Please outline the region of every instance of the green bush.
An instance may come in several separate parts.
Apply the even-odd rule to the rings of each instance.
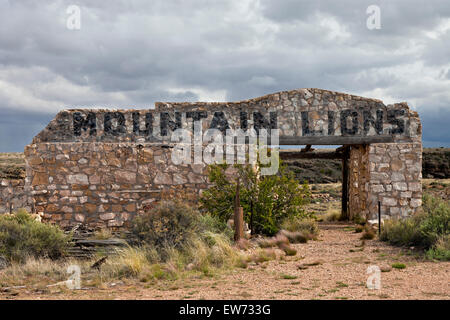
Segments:
[[[423,198],[423,209],[426,214],[424,218],[420,224],[420,232],[423,238],[422,244],[427,248],[433,246],[438,240],[441,236],[445,236],[450,234],[449,224],[450,220],[450,204],[440,199],[427,194],[425,194]]]
[[[34,220],[26,211],[22,210],[12,215],[0,215],[0,254],[13,261],[24,262],[27,257],[35,257],[55,259],[62,257],[65,253],[71,239],[71,235],[66,235],[59,227]]]
[[[426,253],[427,257],[431,259],[434,259],[446,261],[450,261],[450,235],[447,234],[446,236],[441,236],[433,246],[433,247],[429,249]]]
[[[252,234],[261,234],[272,235],[278,232],[282,221],[287,217],[295,216],[305,218],[312,216],[306,213],[302,207],[309,199],[310,192],[307,184],[300,185],[294,177],[293,173],[286,170],[281,164],[277,175],[261,176],[259,167],[255,167],[248,165],[234,165],[239,177],[240,189],[240,203],[244,210],[244,219],[249,225]],[[229,178],[225,173],[229,167],[225,164],[219,165],[211,165],[209,178],[213,186],[202,194],[200,201],[201,209],[211,213],[214,216],[225,222],[233,216],[237,181]]]
[[[450,233],[449,225],[450,217],[450,207],[449,203],[427,194],[423,195],[423,203],[422,212],[418,213],[410,218],[388,220],[384,222],[380,239],[399,246],[417,246],[427,250],[427,256],[445,260],[450,256],[448,240]]]
[[[208,213],[203,214],[199,214],[197,220],[197,226],[200,233],[204,235],[207,233],[223,234],[231,240],[234,236],[234,232],[225,222],[221,220],[217,217],[215,217]]]

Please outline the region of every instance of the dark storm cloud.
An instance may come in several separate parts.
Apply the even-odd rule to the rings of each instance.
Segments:
[[[317,87],[374,97],[389,102],[406,101],[421,114],[424,126],[424,141],[449,145],[450,140],[446,124],[450,119],[450,63],[448,58],[450,47],[450,5],[445,1],[365,1],[327,1],[211,0],[94,1],[90,0],[18,1],[0,1],[0,151],[20,151],[57,111],[67,107],[79,106],[148,108],[158,101],[238,100],[278,91],[304,87]],[[369,30],[366,26],[366,8],[373,3],[381,8],[381,30]],[[77,4],[81,10],[81,30],[72,31],[66,28],[67,6]]]

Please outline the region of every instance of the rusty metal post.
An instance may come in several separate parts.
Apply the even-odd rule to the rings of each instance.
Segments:
[[[378,201],[378,233],[380,237],[381,234],[381,203],[382,202]]]
[[[234,209],[234,226],[235,228],[234,239],[237,243],[240,239],[242,239],[244,235],[243,228],[243,209],[240,205],[240,182],[239,178],[238,178],[236,186],[235,208]]]
[[[237,242],[244,237],[243,228],[243,209],[242,207],[238,207],[235,211],[234,219],[235,223],[235,229],[234,240]]]

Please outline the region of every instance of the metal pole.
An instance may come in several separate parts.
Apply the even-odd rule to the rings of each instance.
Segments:
[[[378,201],[378,232],[380,236],[381,233],[381,203],[382,202]]]

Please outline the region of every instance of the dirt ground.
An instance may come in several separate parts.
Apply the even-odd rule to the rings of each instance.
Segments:
[[[413,250],[395,248],[377,240],[366,240],[364,246],[361,246],[360,233],[354,233],[354,224],[334,222],[320,224],[321,234],[318,241],[311,241],[306,244],[294,244],[298,252],[296,256],[250,265],[245,269],[237,268],[212,277],[202,277],[170,281],[163,281],[151,284],[134,281],[107,283],[99,288],[82,288],[82,290],[70,290],[58,287],[53,287],[45,292],[38,292],[25,288],[12,289],[5,292],[0,292],[0,299],[188,299],[370,299],[450,299],[450,262],[437,262],[425,261]],[[367,289],[366,282],[368,277],[367,268],[373,265],[379,266],[382,270],[381,277],[381,289]],[[402,263],[406,265],[405,269],[390,268],[393,263]],[[301,270],[298,265],[304,265]]]

